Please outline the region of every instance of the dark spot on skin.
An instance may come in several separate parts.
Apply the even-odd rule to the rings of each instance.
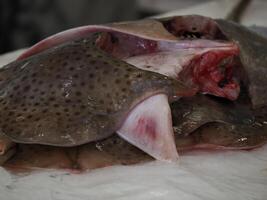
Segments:
[[[60,73],[59,75],[58,73],[56,76],[57,79],[60,79],[61,77]]]
[[[136,76],[136,78],[141,78],[142,76],[141,72],[140,74],[139,72]]]
[[[10,111],[8,114],[8,116],[10,116],[14,115],[14,112]]]
[[[91,60],[90,63],[91,64],[93,65],[97,63],[96,62],[95,60]]]
[[[76,57],[75,60],[77,61],[81,60],[81,57]]]
[[[37,118],[33,121],[37,121],[36,122],[40,120],[40,118]]]
[[[62,66],[64,67],[67,66],[67,62],[63,62]]]
[[[77,91],[76,94],[76,96],[81,96],[81,92],[79,91]]]
[[[99,101],[100,104],[104,104],[104,101],[102,100]]]
[[[121,83],[120,79],[116,79],[115,82],[116,84],[120,84]]]
[[[76,115],[76,116],[81,114],[79,113],[81,112],[75,112],[74,115]]]
[[[94,89],[94,86],[92,85],[89,86],[90,89]]]
[[[56,108],[60,106],[57,104],[52,105]]]
[[[40,94],[43,95],[46,93],[43,91],[41,91]]]
[[[33,73],[31,76],[32,78],[36,77],[37,73]]]
[[[126,92],[128,90],[126,88],[122,88],[122,92]]]
[[[92,73],[88,75],[90,76],[88,77],[93,78],[94,76],[94,74]]]
[[[118,68],[114,68],[113,71],[114,72],[118,72],[120,70]]]
[[[65,100],[66,103],[70,103],[72,101],[68,99]]]
[[[64,108],[64,112],[69,112],[69,109],[68,108]]]
[[[30,90],[31,86],[29,85],[28,85],[24,87],[23,90],[25,92]]]
[[[85,86],[85,82],[81,82],[80,86],[81,84],[81,86]]]
[[[86,106],[85,105],[81,105],[80,108],[81,110],[86,109]]]
[[[74,70],[74,67],[70,67],[69,70],[72,71]]]
[[[101,85],[105,88],[108,86],[106,85],[108,84],[104,83]]]
[[[19,89],[20,86],[18,85],[13,88],[15,90]]]
[[[28,115],[27,117],[28,119],[32,118],[32,115]]]
[[[30,96],[30,99],[34,99],[35,97],[34,96]]]
[[[50,101],[55,101],[55,98],[54,97],[50,97],[49,100]]]
[[[129,81],[126,81],[127,86],[128,85],[131,85],[131,81],[127,80]]]
[[[74,74],[73,76],[74,78],[78,78],[79,77],[78,74]]]
[[[27,76],[23,76],[21,80],[23,81],[27,79],[28,77]]]
[[[44,109],[43,111],[42,109],[42,113],[44,113],[48,112],[48,109]]]

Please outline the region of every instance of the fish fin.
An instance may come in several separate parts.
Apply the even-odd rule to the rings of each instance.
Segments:
[[[164,94],[159,94],[151,97],[145,100],[135,107],[130,113],[119,130],[117,132],[119,136],[126,140],[130,143],[134,145],[158,160],[167,161],[177,161],[178,155],[175,144],[172,126],[171,112],[168,101],[168,97]]]

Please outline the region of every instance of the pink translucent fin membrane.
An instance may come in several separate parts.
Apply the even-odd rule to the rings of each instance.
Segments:
[[[151,97],[145,100],[134,108],[130,113],[120,129],[117,132],[119,135],[130,143],[134,145],[158,160],[173,162],[178,160],[178,155],[175,144],[172,125],[171,112],[168,101],[168,97],[163,94],[159,94]]]

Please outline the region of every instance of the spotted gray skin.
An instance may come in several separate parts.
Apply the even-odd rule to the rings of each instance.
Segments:
[[[14,62],[4,67],[0,73],[1,78],[0,89],[0,113],[1,117],[0,126],[4,134],[11,138],[14,142],[46,144],[60,146],[74,146],[97,140],[102,139],[112,134],[119,128],[131,109],[141,101],[148,97],[158,93],[166,93],[170,98],[181,93],[188,93],[188,89],[178,82],[158,74],[138,69],[124,62],[108,56],[94,45],[97,34],[88,38],[77,41],[73,41],[50,49],[21,61]]]

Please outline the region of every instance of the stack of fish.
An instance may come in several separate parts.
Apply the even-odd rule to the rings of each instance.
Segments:
[[[171,162],[178,161],[178,153],[194,149],[250,149],[261,146],[267,142],[267,56],[267,38],[247,28],[229,21],[213,19],[195,15],[156,19],[147,19],[138,21],[79,27],[56,34],[38,43],[25,52],[15,61],[3,67],[0,72],[0,129],[0,163],[6,167],[27,169],[40,168],[63,168],[83,170],[117,164],[128,164],[155,159]]]

